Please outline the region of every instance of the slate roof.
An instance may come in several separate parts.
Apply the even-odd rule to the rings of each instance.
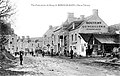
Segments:
[[[119,38],[120,40],[119,36],[120,38],[119,34],[95,34],[94,36],[100,43],[111,44],[120,44],[120,41]]]
[[[75,29],[76,29],[82,26],[83,22],[84,23],[94,16],[95,15],[91,15],[89,16],[88,16],[82,20],[77,20],[70,23],[68,27],[67,25],[67,29],[69,30],[72,29],[72,23],[75,23]]]
[[[79,33],[81,37],[86,41],[84,42],[88,42],[90,38],[92,35],[92,34],[83,33]]]
[[[54,30],[55,30],[60,26],[56,26],[52,27],[52,28],[47,30],[47,32],[43,35],[47,35],[47,37],[48,37],[52,36],[50,35],[53,34]]]
[[[120,34],[93,34],[83,33],[79,33],[83,39],[87,42],[89,41],[91,37],[93,37],[101,43],[110,44],[120,44]]]
[[[33,37],[29,39],[32,41],[36,41],[34,40],[43,41],[43,37]]]
[[[75,26],[75,30],[76,29],[80,26],[83,21],[84,20],[79,20],[81,21],[74,21],[69,24],[70,25],[66,27],[66,29],[71,30],[72,29],[72,25],[74,22]]]
[[[115,38],[109,35],[94,35],[94,36],[99,42],[104,43],[110,43],[108,44],[113,43],[111,44],[115,43],[114,40],[115,42]]]

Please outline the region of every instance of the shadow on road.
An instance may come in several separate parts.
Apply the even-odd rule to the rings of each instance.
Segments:
[[[0,69],[0,76],[14,76],[27,74],[27,72],[21,71],[14,71],[2,69]]]

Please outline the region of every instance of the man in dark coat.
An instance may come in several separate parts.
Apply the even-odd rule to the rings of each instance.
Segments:
[[[51,56],[53,56],[53,47],[51,50]]]
[[[23,54],[21,50],[20,53],[20,65],[24,65],[22,64],[23,60]]]
[[[86,48],[86,55],[88,58],[89,54],[89,50],[90,49]]]
[[[42,52],[42,57],[46,56],[45,55],[45,52],[43,50]]]
[[[70,51],[71,59],[73,59],[73,53],[72,46]]]

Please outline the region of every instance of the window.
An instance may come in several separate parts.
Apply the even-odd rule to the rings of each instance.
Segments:
[[[10,50],[10,48],[7,49]]]
[[[9,43],[12,44],[12,42]]]
[[[38,42],[38,46],[39,48],[39,44]]]
[[[82,45],[81,48],[82,52],[84,52],[84,47]]]
[[[72,36],[72,42],[73,40],[73,34]]]
[[[76,46],[74,46],[72,47],[76,50],[77,49]]]
[[[14,40],[14,38],[11,39]]]
[[[58,34],[58,42],[60,42],[60,38]]]
[[[16,47],[16,50],[18,50],[18,47]]]
[[[77,39],[77,34],[75,34],[75,42]]]
[[[14,48],[11,49],[14,50]]]

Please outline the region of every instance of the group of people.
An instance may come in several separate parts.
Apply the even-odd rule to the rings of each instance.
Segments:
[[[20,58],[20,65],[24,64],[23,63],[23,57],[24,53],[21,51],[19,52]],[[69,54],[70,54],[70,58],[73,59],[74,55],[74,53],[72,47],[71,48]],[[35,57],[34,54],[35,53],[37,57],[39,53],[39,51],[35,51],[34,53],[33,51],[29,53],[31,54],[31,55]],[[43,58],[45,56],[45,52],[43,51],[40,52],[42,56]],[[51,56],[53,56],[53,48],[51,51]]]
[[[19,52],[20,65],[23,65],[23,56],[25,53],[25,57],[27,54],[22,51]],[[42,57],[46,56],[45,55],[45,52],[43,50],[41,53]],[[33,50],[32,52],[30,52],[31,55],[35,57]],[[38,52],[34,52],[36,53],[36,56],[38,56]]]

